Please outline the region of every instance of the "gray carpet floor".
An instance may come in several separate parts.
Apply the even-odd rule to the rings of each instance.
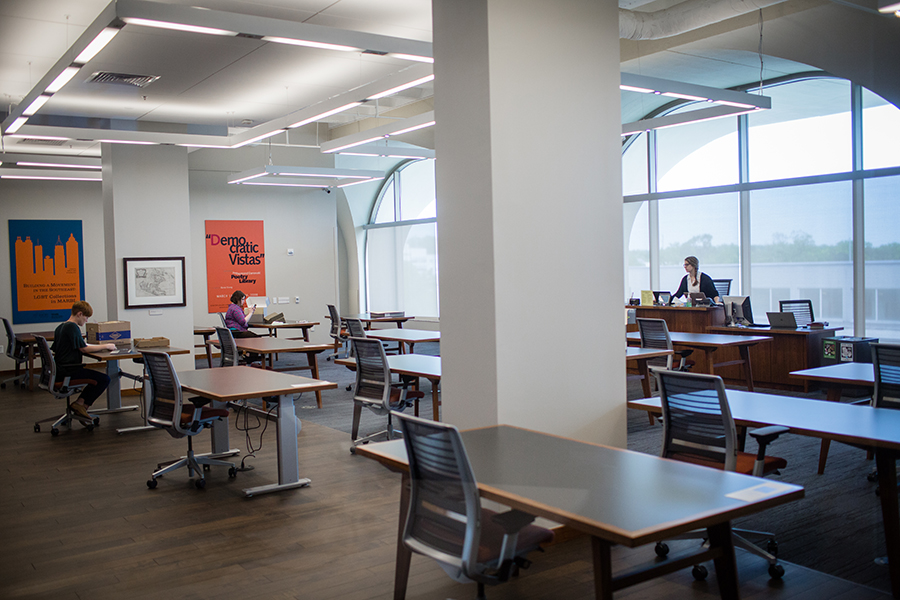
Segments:
[[[770,453],[786,458],[789,465],[775,479],[804,486],[806,493],[805,499],[734,522],[735,527],[773,532],[778,541],[781,559],[884,591],[891,591],[887,568],[874,561],[885,553],[879,500],[875,493],[876,485],[865,478],[874,469],[874,461],[867,461],[865,452],[842,444],[832,443],[825,474],[817,475],[817,466],[820,442],[816,439],[787,434],[778,439],[770,448]],[[299,418],[348,433],[349,438],[352,416],[352,392],[346,389],[356,381],[354,373],[319,356],[319,378],[337,383],[338,389],[323,392],[323,408],[317,409],[314,394],[304,394],[295,401]],[[628,411],[628,449],[656,455],[660,451],[662,429],[659,424],[651,425],[644,412]],[[385,418],[363,410],[360,436],[384,429]],[[304,356],[280,355],[277,367],[285,367],[294,364],[306,365]],[[421,411],[424,416],[431,415],[430,383],[424,380],[420,384],[427,397]],[[416,353],[439,354],[439,344],[417,344]],[[639,382],[633,381],[628,383],[628,398],[642,397]],[[756,452],[755,443],[748,437],[747,452]],[[824,399],[824,392],[812,392],[808,397]],[[205,368],[205,361],[197,361],[197,368]],[[298,371],[297,375],[309,375],[308,371]],[[786,579],[782,585],[791,585]]]

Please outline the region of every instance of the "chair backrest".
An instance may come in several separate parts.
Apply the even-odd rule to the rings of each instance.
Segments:
[[[717,376],[682,372],[658,371],[657,376],[663,415],[663,443],[661,453],[662,457],[711,466],[716,466],[733,472],[737,465],[737,453],[736,430],[727,400],[723,380]]]
[[[448,574],[459,581],[464,581],[484,570],[477,562],[481,529],[481,506],[476,481],[460,433],[454,426],[393,412],[401,427],[409,463],[411,488],[408,514],[402,538],[403,543],[413,551],[437,560]]]
[[[807,299],[797,299],[793,300],[779,300],[779,308],[780,312],[793,312],[796,322],[798,326],[804,326],[814,321],[813,309],[811,300]]]
[[[19,362],[23,362],[24,358],[24,346],[20,344],[13,331],[10,322],[5,318],[0,317],[2,319],[6,333],[7,339],[6,355],[10,358]]]
[[[350,337],[365,338],[366,336],[366,332],[361,320],[357,319],[348,319],[350,318],[344,320],[346,324],[348,332]]]
[[[717,295],[721,298],[725,296],[730,295],[730,290],[733,279],[712,279],[713,283],[717,291]]]
[[[223,327],[227,329],[228,327],[225,317],[224,313],[218,312],[220,313],[217,313],[220,318],[221,323]]]
[[[673,347],[667,326],[666,321],[662,319],[636,318],[641,340],[641,348],[647,348],[672,350]],[[669,355],[664,359],[654,360],[648,361],[648,364],[655,366],[664,366],[668,369],[671,369],[673,365],[673,355]]]
[[[344,342],[347,338],[341,334],[341,319],[335,306],[328,304],[327,306],[329,313],[329,317],[331,321],[331,327],[329,335],[336,340]]]
[[[55,394],[56,382],[56,366],[55,361],[46,338],[41,336],[35,335],[36,344],[38,349],[41,360],[41,372],[38,384],[41,389],[45,389]]]
[[[146,369],[150,379],[150,394],[147,411],[147,421],[152,425],[165,429],[174,437],[180,437],[193,434],[190,429],[182,427],[183,396],[180,384],[170,356],[164,352],[146,351],[143,354]]]
[[[357,377],[353,400],[363,402],[369,405],[380,404],[384,410],[390,410],[391,384],[391,373],[381,341],[373,338],[360,338],[352,337],[350,339],[356,360],[356,371]]]
[[[222,327],[217,327],[216,332],[220,343],[221,359],[220,367],[229,367],[238,365],[238,353],[233,335],[229,329]]]
[[[873,361],[875,385],[872,404],[877,407],[900,409],[900,344],[871,343]]]

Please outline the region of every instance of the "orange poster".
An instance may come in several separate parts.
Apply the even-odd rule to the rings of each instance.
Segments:
[[[235,290],[240,290],[248,296],[266,296],[265,267],[264,221],[216,221],[206,220],[205,228],[207,268],[208,308],[210,313],[225,312],[230,304],[230,297]]]

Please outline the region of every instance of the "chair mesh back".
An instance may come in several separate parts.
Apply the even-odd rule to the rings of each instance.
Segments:
[[[216,331],[220,343],[221,353],[221,360],[220,367],[228,367],[238,365],[238,353],[233,335],[229,329],[216,327]]]
[[[673,346],[669,334],[666,322],[662,319],[658,319],[636,318],[637,323],[641,340],[641,347],[645,348],[671,350]],[[672,369],[673,359],[671,355],[664,358],[648,360],[648,365],[657,367]]]
[[[366,336],[365,330],[362,323],[359,319],[345,319],[345,321],[350,337],[365,338]]]
[[[798,326],[804,326],[814,321],[813,309],[811,300],[805,299],[799,300],[783,300],[779,301],[779,308],[780,312],[790,312],[794,314],[796,322]]]
[[[657,373],[663,414],[664,438],[661,456],[692,462],[712,463],[728,470],[736,469],[736,433],[725,393],[724,385],[720,377],[679,372],[661,371]]]
[[[160,427],[173,428],[177,431],[181,430],[180,426],[182,405],[182,391],[171,358],[165,353],[148,351],[143,353],[146,368],[150,378],[151,390],[148,412],[148,421]]]
[[[2,318],[7,337],[7,348],[6,353],[9,358],[16,358],[16,354],[18,343],[12,330],[11,325],[6,318]]]
[[[222,327],[227,328],[227,324],[224,313],[221,313],[221,312],[217,314],[219,315],[222,326]]]
[[[877,407],[900,409],[900,344],[872,344],[873,361],[875,380],[875,391],[873,397],[873,404]]]
[[[403,538],[410,547],[443,562],[460,566],[468,577],[476,565],[480,529],[481,507],[474,475],[458,430],[454,426],[394,413],[400,422],[409,460],[411,488],[409,511]]]
[[[351,341],[356,359],[357,373],[357,380],[354,399],[370,403],[381,403],[385,409],[389,409],[389,403],[391,392],[391,374],[383,348],[380,340],[369,338],[360,338],[352,337]]]
[[[340,327],[341,322],[340,317],[337,310],[335,306],[329,304],[327,306],[329,313],[329,317],[331,321],[331,327],[330,334],[332,338],[338,339],[340,337],[341,325]]]
[[[713,283],[717,291],[717,294],[720,298],[729,295],[732,281],[732,279],[714,279]]]
[[[38,386],[42,389],[53,391],[56,383],[56,365],[49,345],[44,337],[34,335],[40,356],[42,365]]]

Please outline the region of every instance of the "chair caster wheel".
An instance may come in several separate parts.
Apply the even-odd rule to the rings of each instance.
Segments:
[[[779,564],[774,564],[769,566],[768,571],[769,576],[773,579],[781,579],[784,574],[784,568]]]
[[[51,434],[54,438],[55,437],[59,435],[59,429],[55,428],[52,428],[51,430]]]
[[[877,472],[872,472],[867,475],[867,480],[870,482],[875,482],[879,479],[878,478]]]
[[[91,430],[92,432],[94,428],[94,424],[90,424],[85,426],[86,430],[90,432]]]
[[[100,418],[98,417],[94,417],[92,420],[93,425],[95,426],[99,426],[100,424]]]
[[[36,423],[34,426],[34,432],[36,433],[40,433],[41,429],[39,424]]]
[[[195,487],[199,490],[201,490],[205,488],[206,484],[206,480],[204,479],[198,479],[193,483],[195,483]]]
[[[778,556],[778,542],[774,539],[770,539],[767,543],[766,550],[774,556]]]
[[[4,383],[0,383],[0,389],[4,389],[6,388],[6,384]]]
[[[230,467],[228,471],[228,477],[232,479],[236,478],[237,474],[237,471],[235,467]]]
[[[350,453],[351,455],[355,455],[355,451],[356,449],[355,447],[351,447],[350,449]]]
[[[696,581],[704,581],[708,575],[708,571],[706,567],[702,565],[695,565],[692,570],[692,575]]]
[[[655,548],[655,552],[658,557],[663,558],[667,557],[668,553],[669,553],[669,549],[668,545],[662,542],[657,542]]]
[[[158,485],[158,481],[155,479],[151,479],[146,482],[147,487],[150,489],[156,489]]]

